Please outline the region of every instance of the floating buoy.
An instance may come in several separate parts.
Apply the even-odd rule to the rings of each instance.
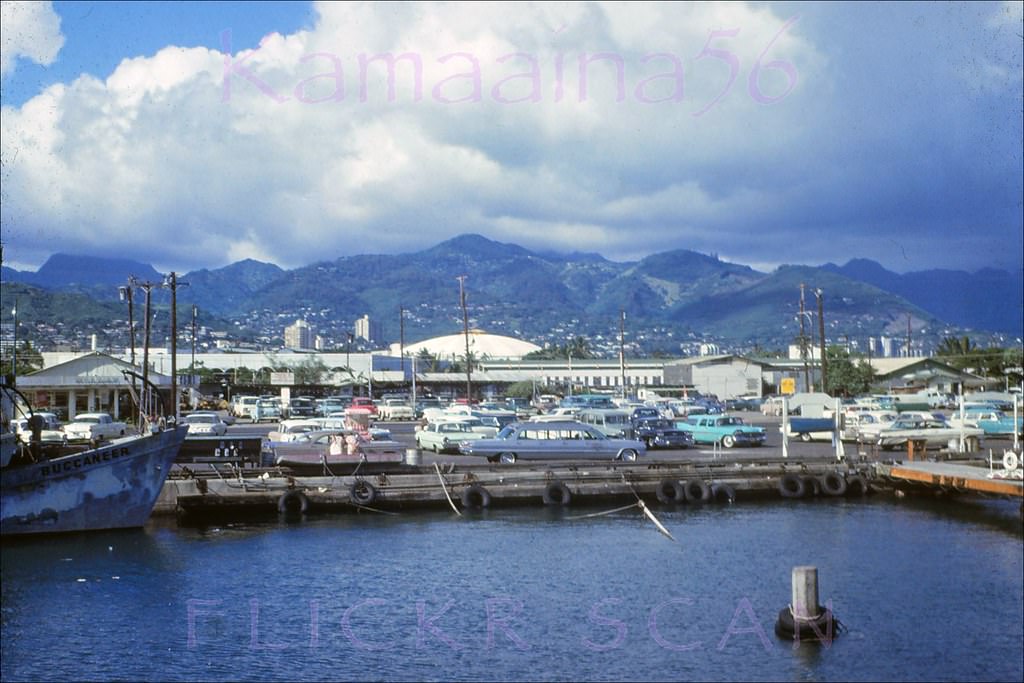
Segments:
[[[656,489],[656,496],[659,502],[663,504],[677,504],[686,502],[686,497],[683,485],[679,481],[670,479],[662,479],[659,483]]]

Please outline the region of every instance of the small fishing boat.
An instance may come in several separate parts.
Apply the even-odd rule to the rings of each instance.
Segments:
[[[184,425],[115,439],[95,447],[81,446],[44,446],[34,438],[27,444],[19,441],[10,426],[12,421],[5,418],[0,438],[3,454],[0,472],[0,536],[57,533],[141,527],[149,517],[188,430]]]

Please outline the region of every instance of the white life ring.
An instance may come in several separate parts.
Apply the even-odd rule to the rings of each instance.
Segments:
[[[1003,457],[1003,466],[1008,471],[1015,471],[1021,464],[1016,453],[1012,451],[1006,451]]]

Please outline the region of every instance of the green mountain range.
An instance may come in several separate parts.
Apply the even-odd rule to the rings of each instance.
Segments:
[[[688,250],[665,251],[634,262],[613,262],[593,253],[562,255],[539,253],[476,235],[462,235],[420,252],[391,255],[370,254],[347,256],[290,270],[251,260],[179,275],[178,306],[198,305],[204,315],[229,324],[281,329],[296,318],[304,318],[336,343],[363,314],[382,324],[384,341],[399,340],[399,307],[404,308],[406,341],[459,331],[462,325],[458,276],[462,276],[472,326],[542,342],[570,334],[606,336],[617,331],[623,312],[636,340],[646,334],[648,350],[677,350],[685,339],[714,339],[733,346],[783,347],[798,336],[800,283],[805,285],[807,335],[817,335],[815,290],[822,290],[827,336],[831,341],[885,335],[903,337],[909,325],[915,338],[964,331],[960,321],[940,318],[934,310],[950,311],[927,300],[927,291],[904,286],[916,299],[856,278],[836,266],[782,266],[769,274]],[[58,255],[60,278],[48,263],[35,274],[3,269],[3,287],[34,285],[41,292],[88,295],[105,315],[129,274],[159,277],[147,264]],[[1022,334],[1004,314],[1001,324],[980,330]],[[154,289],[154,304],[167,306],[167,292]],[[914,282],[913,277],[888,273],[899,282]]]

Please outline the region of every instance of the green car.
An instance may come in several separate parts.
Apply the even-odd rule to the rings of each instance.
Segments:
[[[433,422],[417,432],[415,437],[417,446],[422,450],[428,450],[438,453],[446,452],[453,453],[459,453],[459,446],[461,442],[486,438],[488,434],[474,430],[470,425],[465,422],[450,421],[452,422]]]

